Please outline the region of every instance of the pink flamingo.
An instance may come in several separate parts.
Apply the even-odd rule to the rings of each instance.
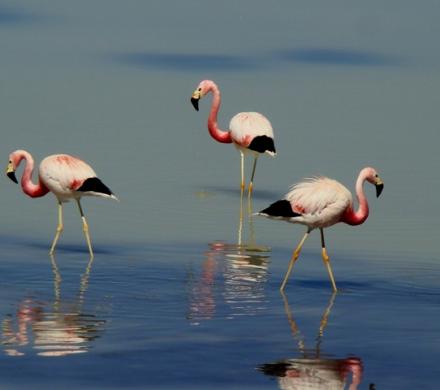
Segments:
[[[358,210],[354,212],[352,196],[349,190],[338,181],[325,177],[311,178],[293,185],[285,198],[274,203],[257,214],[269,218],[282,220],[292,223],[297,223],[307,226],[307,231],[294,251],[280,290],[283,291],[288,278],[299,255],[304,242],[312,230],[319,228],[321,234],[322,258],[327,268],[334,292],[337,290],[325,245],[323,229],[333,225],[339,222],[343,222],[350,225],[360,225],[368,218],[369,212],[368,202],[363,190],[363,183],[367,181],[375,185],[377,198],[381,194],[384,185],[374,168],[366,167],[360,171],[356,184],[356,193],[359,205]]]
[[[74,198],[77,203],[83,223],[83,229],[91,257],[93,257],[93,252],[89,232],[88,224],[84,214],[80,201],[81,196],[97,196],[111,198],[117,200],[109,188],[98,179],[93,169],[85,162],[75,157],[64,154],[51,155],[42,160],[39,169],[39,180],[37,185],[32,182],[32,177],[34,166],[34,161],[31,155],[27,151],[21,150],[17,150],[9,155],[9,162],[6,173],[9,178],[16,183],[18,182],[14,172],[23,160],[25,160],[25,166],[21,181],[21,185],[24,193],[33,198],[41,197],[50,192],[54,194],[58,201],[58,224],[53,242],[49,254],[53,254],[56,245],[63,230],[63,226],[62,203]]]
[[[276,152],[274,144],[273,130],[271,124],[267,118],[261,114],[256,112],[242,112],[237,114],[230,120],[229,131],[221,130],[217,124],[217,116],[221,102],[220,90],[213,80],[205,80],[200,82],[197,88],[192,95],[191,101],[195,109],[199,111],[199,100],[211,91],[213,96],[210,113],[208,119],[208,129],[211,136],[220,143],[234,143],[241,155],[241,191],[243,192],[245,186],[244,175],[244,155],[250,152],[254,157],[254,161],[251,178],[248,189],[249,195],[252,191],[254,175],[258,158],[260,154],[266,153],[271,156],[275,156]]]

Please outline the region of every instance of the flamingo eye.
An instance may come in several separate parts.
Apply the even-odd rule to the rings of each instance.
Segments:
[[[378,174],[375,174],[375,177],[378,177]]]
[[[198,87],[198,91],[201,91],[203,89],[199,88]]]

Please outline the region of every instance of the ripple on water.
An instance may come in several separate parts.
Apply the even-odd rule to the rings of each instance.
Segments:
[[[268,276],[268,268],[270,260],[269,248],[261,246],[229,244],[222,242],[215,242],[210,244],[201,266],[201,272],[199,276],[193,276],[188,285],[190,303],[188,317],[194,325],[198,324],[203,320],[212,319],[215,315],[231,319],[240,316],[254,316],[265,309],[267,302],[265,287]]]

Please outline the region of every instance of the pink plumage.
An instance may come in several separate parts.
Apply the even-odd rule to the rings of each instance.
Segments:
[[[82,196],[96,196],[117,199],[110,190],[97,176],[94,170],[86,163],[80,159],[69,155],[63,154],[52,155],[43,159],[39,167],[38,184],[32,183],[32,176],[34,168],[34,161],[31,155],[27,151],[21,150],[17,150],[10,154],[7,175],[16,183],[15,171],[22,161],[25,160],[25,166],[21,180],[21,185],[24,193],[34,198],[43,196],[51,191],[56,197],[59,205],[58,225],[55,237],[50,252],[52,254],[63,228],[62,213],[62,203],[73,199],[77,202],[83,223],[83,228],[91,256],[93,255],[88,229],[88,225],[81,206],[80,200]]]
[[[231,120],[229,125],[231,137],[236,146],[243,148],[249,152],[258,153],[266,153],[274,157],[276,153],[273,143],[273,130],[270,122],[265,116],[257,112],[242,112],[235,115]],[[252,144],[257,138],[261,136],[262,140],[267,140],[267,145],[261,145],[259,150],[252,150]],[[255,149],[259,148],[257,144],[254,148]]]
[[[352,204],[352,195],[345,186],[335,180],[330,179],[326,177],[315,177],[293,185],[290,191],[286,196],[286,200],[288,200],[294,213],[302,215],[294,218],[294,222],[302,223],[313,228],[330,226],[339,221],[340,216],[348,206]]]
[[[115,198],[109,189],[102,188],[93,190],[81,191],[81,188],[88,179],[97,178],[95,171],[85,162],[78,158],[68,155],[60,154],[49,156],[42,160],[39,169],[39,176],[41,180],[48,189],[55,194],[58,199],[64,202],[74,198],[79,198],[82,196],[95,196]]]
[[[350,225],[360,225],[368,218],[369,212],[368,202],[363,190],[363,183],[367,181],[375,185],[377,197],[383,191],[383,183],[374,168],[366,167],[359,174],[356,184],[356,194],[359,205],[358,210],[354,211],[352,195],[346,187],[337,181],[326,177],[319,177],[308,179],[293,185],[285,198],[274,203],[257,214],[273,219],[277,219],[292,223],[307,225],[307,231],[294,252],[281,288],[283,290],[294,263],[299,256],[300,251],[309,233],[318,227],[321,233],[322,257],[327,267],[333,288],[336,292],[336,286],[325,246],[323,229],[340,222],[346,223]]]
[[[249,193],[252,192],[254,178],[257,160],[260,154],[267,154],[274,157],[276,154],[273,131],[271,124],[265,116],[256,112],[242,112],[235,115],[231,120],[227,131],[219,129],[217,122],[217,116],[221,102],[220,90],[213,80],[203,80],[198,86],[192,95],[191,101],[197,112],[199,108],[199,100],[208,93],[212,93],[213,97],[210,112],[208,119],[208,130],[211,136],[220,143],[233,143],[237,148],[241,155],[241,189],[243,190],[245,185],[244,178],[244,154],[250,154],[254,156],[254,162],[249,187]]]

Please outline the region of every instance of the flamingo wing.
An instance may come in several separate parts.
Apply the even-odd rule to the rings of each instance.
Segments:
[[[241,146],[255,151],[261,153],[267,152],[273,156],[276,152],[273,139],[273,131],[270,121],[263,115],[256,112],[242,112],[235,115],[231,120],[229,125],[231,137],[235,143]]]
[[[60,154],[46,157],[40,164],[39,173],[41,179],[48,188],[57,195],[67,195],[79,189],[87,179],[96,177],[96,174],[92,168],[85,162],[77,158],[67,155]]]
[[[301,218],[296,219],[295,222],[302,222],[315,227],[326,227],[338,222],[345,210],[352,205],[352,196],[349,190],[340,183],[335,180],[324,177],[318,177],[305,180],[292,186],[285,198],[290,204],[293,212],[301,215]]]

